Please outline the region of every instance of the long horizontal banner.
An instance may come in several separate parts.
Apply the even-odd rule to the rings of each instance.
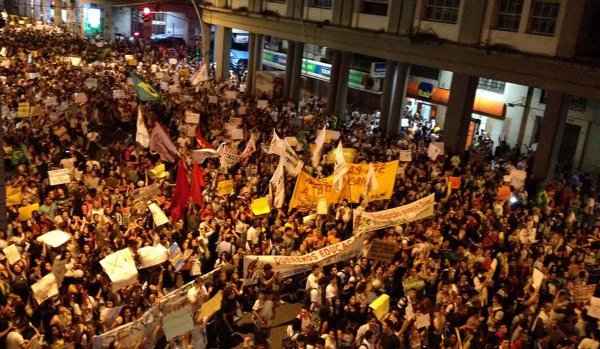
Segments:
[[[311,270],[311,266],[317,264],[321,266],[325,266],[333,264],[353,258],[357,256],[361,253],[366,234],[355,236],[335,244],[331,245],[301,256],[265,256],[250,255],[244,257],[243,265],[244,277],[246,284],[252,284],[256,283],[257,275],[264,265],[269,264],[273,267],[273,271],[279,274],[282,279]]]
[[[365,212],[359,209],[354,210],[353,230],[356,235],[377,230],[383,229],[394,226],[408,223],[433,216],[434,212],[435,196],[433,194],[406,205],[391,209],[374,212]]]

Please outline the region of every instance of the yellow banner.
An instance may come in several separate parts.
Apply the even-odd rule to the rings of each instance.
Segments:
[[[386,199],[390,199],[394,191],[394,186],[399,162],[397,160],[385,163],[373,163],[376,181],[377,185],[374,191],[369,192],[369,200],[373,201]],[[345,187],[343,191],[343,198],[355,203],[359,203],[364,195],[366,188],[367,176],[369,168],[369,164],[350,164],[346,178]]]
[[[296,185],[290,203],[290,209],[297,208],[305,210],[311,210],[315,209],[316,205],[320,198],[325,198],[328,204],[338,203],[341,193],[335,191],[332,184],[332,177],[317,179],[302,171],[297,178]]]

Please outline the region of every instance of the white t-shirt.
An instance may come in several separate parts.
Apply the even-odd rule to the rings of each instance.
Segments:
[[[274,304],[272,300],[266,300],[262,301],[260,300],[256,300],[252,308],[253,311],[257,312],[261,319],[265,321],[267,327],[269,327],[274,316]],[[263,326],[262,323],[258,326]]]
[[[326,299],[329,300],[330,300],[336,297],[338,293],[338,289],[332,284],[328,284],[325,291],[326,291]]]
[[[313,273],[311,273],[307,278],[306,285],[305,289],[308,290],[319,287],[318,280],[318,276]]]

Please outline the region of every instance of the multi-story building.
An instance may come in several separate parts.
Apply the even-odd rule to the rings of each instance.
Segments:
[[[600,31],[593,23],[600,13],[600,2],[588,0],[209,0],[201,4],[203,24],[216,27],[215,56],[218,78],[225,79],[228,73],[228,51],[232,27],[250,32],[249,57],[249,91],[256,92],[256,77],[264,70],[281,70],[285,80],[283,94],[294,101],[299,99],[303,89],[326,96],[330,112],[342,116],[356,89],[376,96],[381,114],[381,125],[391,134],[400,131],[402,114],[409,100],[410,109],[435,120],[442,129],[447,150],[460,153],[469,142],[469,129],[474,126],[486,131],[498,145],[501,141],[522,149],[537,145],[532,174],[537,179],[547,178],[556,163],[586,170],[600,171],[600,137],[593,136],[600,134],[600,70],[595,63],[600,62]],[[314,79],[320,80],[316,89]]]

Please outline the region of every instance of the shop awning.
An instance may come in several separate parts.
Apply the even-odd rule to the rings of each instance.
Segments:
[[[451,90],[434,87],[427,83],[420,83],[416,81],[411,81],[407,87],[407,97],[425,101],[436,104],[447,106],[450,96]],[[482,115],[502,120],[505,120],[506,108],[506,104],[500,101],[481,96],[476,96],[473,107],[473,113]]]

